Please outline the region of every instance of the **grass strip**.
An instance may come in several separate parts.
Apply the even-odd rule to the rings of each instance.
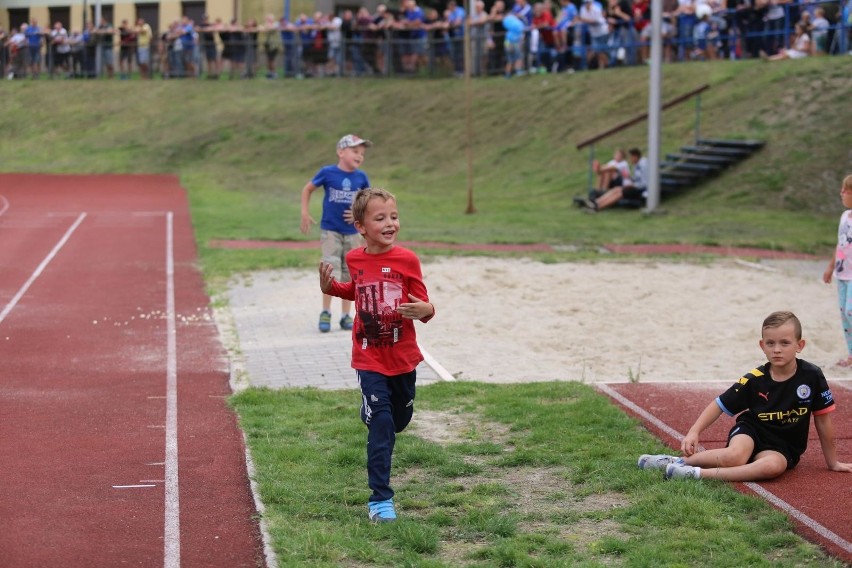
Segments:
[[[758,498],[739,493],[727,483],[664,481],[660,473],[638,470],[635,459],[642,453],[666,451],[660,442],[591,387],[574,381],[512,385],[441,383],[419,388],[413,425],[398,436],[392,477],[400,520],[394,524],[374,525],[367,520],[365,456],[366,430],[358,418],[359,392],[308,389],[248,389],[230,399],[248,436],[274,548],[285,566],[386,566],[447,567],[472,566],[547,567],[576,566],[843,566],[797,535],[787,517]]]

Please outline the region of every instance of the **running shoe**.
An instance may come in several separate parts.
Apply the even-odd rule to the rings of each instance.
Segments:
[[[674,463],[667,466],[665,472],[665,479],[669,480],[672,479],[700,479],[700,468],[698,467]]]
[[[638,462],[638,467],[641,469],[665,469],[670,464],[682,463],[684,459],[674,456],[661,454],[659,455],[652,455],[647,454],[640,456]]]
[[[353,318],[349,314],[345,314],[341,319],[339,323],[341,328],[345,330],[351,330],[353,327]]]
[[[329,332],[331,328],[331,313],[325,310],[323,310],[320,315],[319,320],[319,331],[323,333]]]
[[[394,522],[397,518],[394,506],[393,499],[389,500],[374,502],[369,502],[369,520],[376,522]]]

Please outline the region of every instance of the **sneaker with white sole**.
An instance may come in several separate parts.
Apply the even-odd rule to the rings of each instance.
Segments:
[[[672,463],[668,465],[665,470],[664,478],[668,480],[673,479],[700,479],[700,468],[696,466],[690,466],[683,464]]]
[[[664,469],[671,464],[683,463],[683,458],[664,454],[654,455],[645,454],[639,457],[638,464],[639,469]]]
[[[351,330],[353,327],[353,318],[349,314],[345,314],[341,319],[339,323],[341,328],[344,330]]]
[[[369,519],[374,522],[394,522],[397,518],[394,506],[393,500],[384,500],[386,501],[369,502]]]

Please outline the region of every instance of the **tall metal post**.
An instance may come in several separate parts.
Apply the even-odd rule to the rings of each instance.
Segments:
[[[660,166],[661,146],[660,142],[661,120],[662,49],[661,25],[662,21],[662,0],[651,0],[651,55],[649,80],[648,125],[648,158],[649,166],[647,192],[647,212],[654,212],[660,203]]]
[[[463,38],[464,60],[465,101],[466,113],[466,132],[467,140],[466,147],[467,169],[467,191],[468,201],[465,213],[472,214],[476,212],[474,201],[473,166],[473,135],[471,79],[472,66],[471,47],[471,23],[475,0],[469,0],[466,16],[463,23],[464,36]]]
[[[103,72],[102,49],[101,43],[104,39],[100,34],[95,37],[97,38],[95,54],[95,67],[96,77],[101,77]],[[101,0],[97,0],[95,9],[94,24],[96,32],[100,26],[102,17],[102,7]]]

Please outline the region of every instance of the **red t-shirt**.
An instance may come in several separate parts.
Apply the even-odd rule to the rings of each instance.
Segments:
[[[634,26],[636,30],[641,32],[644,28],[650,25],[649,14],[650,7],[648,0],[638,0],[633,3],[633,14]]]
[[[413,320],[404,318],[397,311],[399,304],[411,302],[408,293],[428,303],[428,294],[422,279],[420,261],[412,251],[395,245],[390,251],[380,254],[367,254],[364,247],[352,250],[345,256],[352,280],[345,283],[334,281],[331,295],[354,301],[355,313],[353,331],[352,368],[359,370],[375,371],[390,376],[411,372],[424,359],[417,344]],[[420,321],[427,322],[431,315]]]
[[[542,42],[547,46],[551,46],[555,45],[553,30],[556,25],[555,21],[552,15],[549,11],[545,10],[538,16],[533,16],[532,24],[534,27],[539,28],[540,37]]]

